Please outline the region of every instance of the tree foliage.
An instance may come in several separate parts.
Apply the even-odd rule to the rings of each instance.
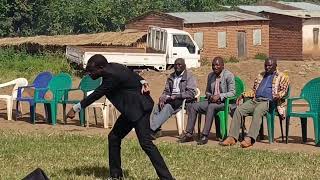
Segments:
[[[223,10],[225,5],[234,6],[241,4],[253,4],[258,0],[77,0],[73,1],[67,0],[0,0],[0,37],[28,36],[37,35],[50,35],[67,34],[90,33],[108,31],[118,31],[123,29],[126,22],[132,18],[143,14],[149,11],[173,12],[196,11],[208,11]],[[313,2],[319,2],[320,0],[313,0]]]

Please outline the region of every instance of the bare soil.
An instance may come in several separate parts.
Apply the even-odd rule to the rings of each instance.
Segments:
[[[23,102],[23,117],[15,121],[7,121],[6,106],[4,102],[0,101],[0,130],[8,130],[13,132],[34,133],[69,133],[80,134],[89,136],[94,135],[99,135],[106,136],[111,129],[103,129],[103,123],[100,112],[98,112],[98,124],[95,123],[92,110],[90,112],[90,127],[80,127],[78,117],[73,120],[68,120],[65,125],[62,120],[62,107],[59,107],[58,114],[58,124],[54,126],[47,124],[44,119],[44,109],[41,104],[37,106],[37,123],[34,125],[29,123],[29,105]],[[318,148],[314,144],[314,137],[313,124],[312,119],[308,120],[308,142],[302,145],[300,120],[293,118],[290,123],[289,144],[283,143],[281,139],[280,127],[278,118],[275,119],[275,134],[276,142],[270,145],[267,140],[263,140],[254,145],[253,149],[263,149],[279,151],[298,152],[300,151],[313,153],[318,152]],[[298,96],[302,87],[310,80],[316,77],[320,77],[320,61],[281,61],[277,63],[279,70],[287,72],[290,78],[291,84],[291,96]],[[247,90],[252,87],[254,79],[259,72],[263,70],[263,61],[255,60],[249,60],[238,63],[228,63],[224,66],[245,81]],[[165,72],[144,71],[140,74],[150,83],[152,97],[157,102],[159,97],[163,90],[167,76],[173,71],[163,71]],[[164,141],[175,142],[177,139],[177,131],[175,119],[173,116],[163,126],[163,136],[156,141],[159,142]],[[211,65],[207,65],[191,70],[198,80],[198,86],[203,96],[205,88],[208,73],[211,72]],[[208,146],[217,146],[218,142],[215,137],[215,127],[213,125]],[[304,102],[299,102],[296,110],[306,110],[308,109]],[[71,98],[77,99],[82,98],[82,94],[78,92],[71,94]],[[0,94],[10,94],[11,90],[9,86],[9,88],[0,89]],[[74,87],[78,86],[80,79],[75,78],[73,82]],[[249,128],[251,119],[247,117],[247,128]],[[135,137],[134,131],[127,137]],[[264,122],[265,135],[267,130],[266,122]],[[196,144],[194,141],[188,144]],[[24,94],[31,93],[26,91]],[[232,121],[230,117],[229,122]]]

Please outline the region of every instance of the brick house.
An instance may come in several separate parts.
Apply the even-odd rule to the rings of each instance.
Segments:
[[[254,6],[237,6],[243,12],[248,13],[252,12],[257,13],[264,15],[270,19],[270,55],[273,54],[279,55],[279,57],[290,60],[298,60],[305,59],[309,57],[320,57],[319,39],[320,19],[320,5],[310,3],[306,2],[302,2],[264,1],[266,2],[261,2]],[[282,41],[278,41],[279,35]],[[283,54],[286,53],[287,55]]]
[[[260,16],[243,13],[235,11],[220,11],[218,12],[190,12],[170,13],[150,12],[129,21],[126,25],[126,29],[138,29],[143,31],[147,30],[149,25],[155,25],[160,27],[181,29],[188,32],[193,36],[200,48],[202,48],[201,57],[207,59],[211,59],[216,56],[221,56],[225,58],[235,57],[240,58],[254,58],[258,53],[269,54],[269,19]]]

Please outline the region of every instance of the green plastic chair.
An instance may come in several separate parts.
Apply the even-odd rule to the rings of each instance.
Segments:
[[[89,92],[96,89],[98,87],[99,87],[102,81],[102,78],[97,78],[99,79],[94,80],[88,75],[87,75],[82,78],[78,87],[78,88],[71,89],[67,90],[63,100],[62,99],[61,103],[63,106],[63,119],[66,124],[66,104],[76,104],[80,102],[82,100],[69,100],[69,92],[74,91],[82,91],[83,93],[83,98],[87,97],[88,93]],[[85,110],[81,110],[79,113],[79,117],[81,126],[84,126],[85,122]]]
[[[284,140],[283,129],[282,120],[283,120],[279,113],[278,113],[277,109],[276,104],[269,106],[269,110],[266,115],[267,120],[268,134],[269,143],[273,143],[274,141],[274,126],[275,116],[278,116],[281,130],[281,137],[283,142]],[[260,138],[261,139],[262,139],[264,135],[263,130],[263,116],[262,118],[262,122],[259,134]],[[290,94],[290,86],[289,85],[286,95],[282,98],[286,100],[289,98]]]
[[[57,107],[59,102],[61,102],[66,91],[70,89],[72,85],[72,81],[70,75],[66,73],[60,73],[52,78],[49,83],[48,88],[39,88],[35,89],[35,95],[34,99],[35,103],[35,107],[36,109],[36,104],[41,103],[48,105],[48,110],[49,110],[47,119],[52,121],[52,125],[56,125],[57,113]],[[44,91],[45,90],[50,91],[52,94],[52,99],[49,100],[41,98],[40,93]],[[33,122],[34,124],[35,122],[35,117],[34,115]]]
[[[307,141],[307,119],[308,117],[313,118],[314,128],[315,140],[315,144],[319,146],[319,126],[320,104],[320,95],[319,91],[320,87],[320,78],[315,78],[310,81],[305,85],[301,91],[300,97],[294,97],[288,98],[287,105],[286,126],[286,143],[288,143],[289,124],[291,116],[292,117],[299,117],[301,121],[302,135],[302,139],[304,143]],[[309,111],[301,112],[296,112],[292,111],[293,101],[297,101],[296,100],[306,100],[309,106]]]
[[[220,126],[219,128],[220,132],[221,138],[224,139],[227,137],[228,121],[228,119],[230,108],[230,104],[235,103],[236,99],[243,93],[245,89],[245,85],[244,83],[239,77],[235,76],[235,83],[236,95],[232,97],[229,97],[225,99],[224,110],[217,113],[218,118],[219,116]],[[199,114],[198,118],[198,135],[200,135],[201,123],[201,114]],[[206,100],[205,96],[201,96],[200,98],[200,102]],[[217,126],[216,129],[218,129]]]

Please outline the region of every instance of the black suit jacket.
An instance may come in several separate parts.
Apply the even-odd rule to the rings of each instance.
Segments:
[[[104,73],[103,78],[102,84],[91,94],[86,98],[81,101],[81,107],[84,108],[88,106],[95,101],[99,99],[104,95],[108,98],[113,105],[117,108],[126,119],[132,121],[136,121],[140,119],[145,112],[151,112],[154,103],[150,95],[145,95],[141,94],[142,85],[139,80],[143,80],[143,78],[123,65],[115,63],[108,63],[108,64]]]

